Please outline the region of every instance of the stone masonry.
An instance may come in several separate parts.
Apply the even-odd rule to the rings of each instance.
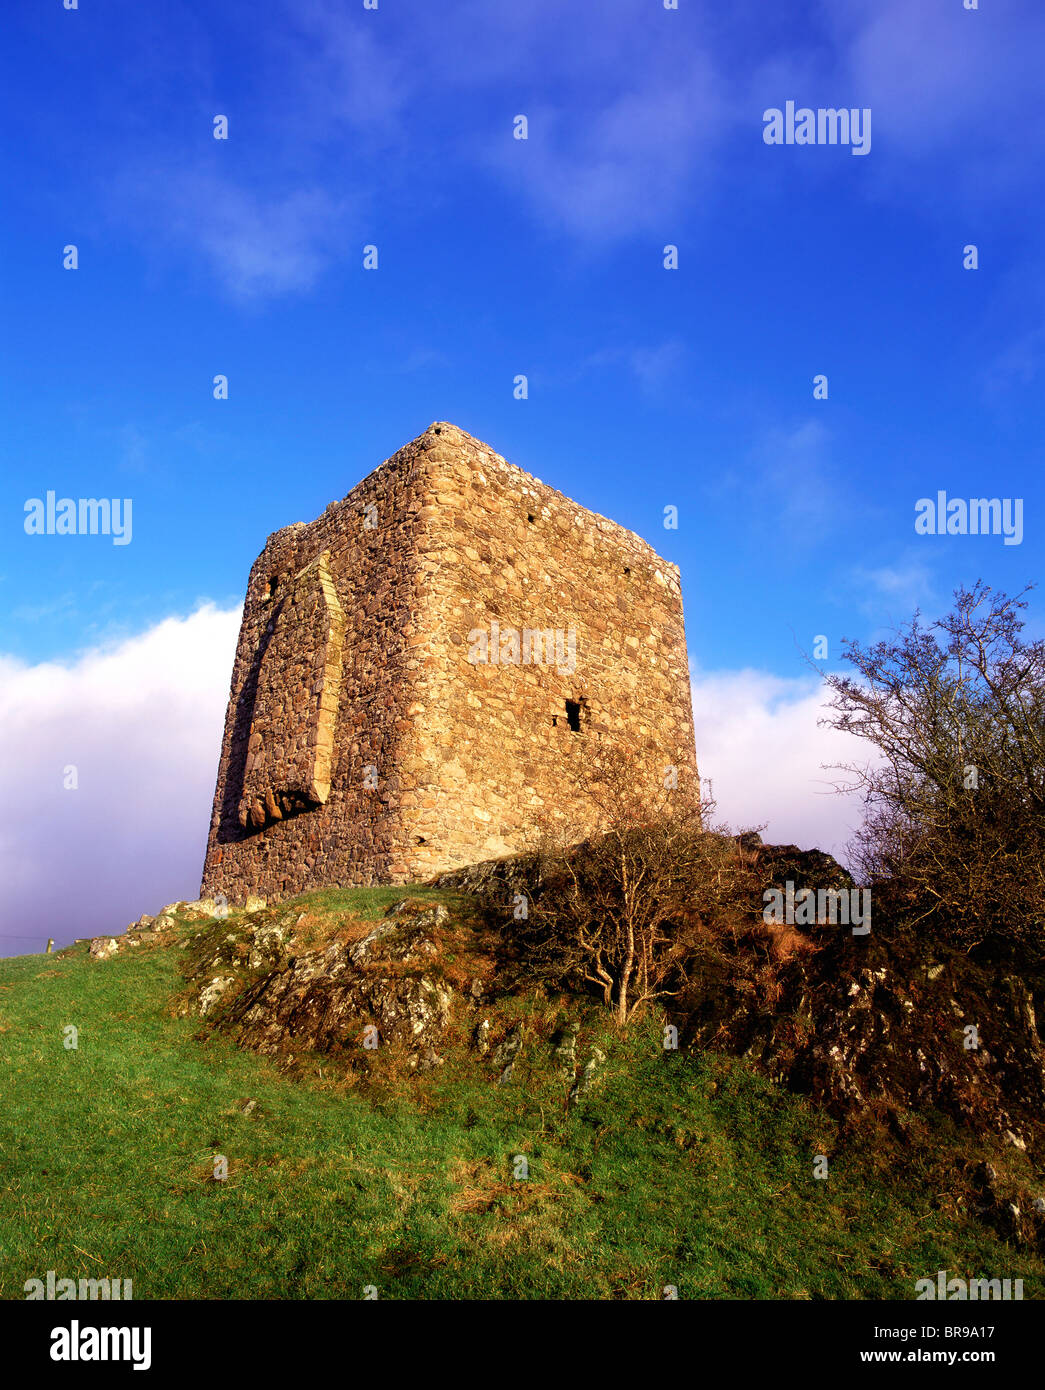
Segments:
[[[642,751],[654,776],[673,766],[683,784],[695,787],[696,763],[679,571],[633,533],[578,506],[449,423],[434,423],[310,524],[296,523],[271,535],[250,574],[233,674],[201,894],[223,893],[233,904],[256,892],[273,900],[319,886],[412,881],[524,848],[538,817],[577,811],[577,772],[596,758],[604,740]]]

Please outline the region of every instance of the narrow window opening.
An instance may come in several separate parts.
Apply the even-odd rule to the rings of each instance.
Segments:
[[[567,700],[565,702],[566,714],[569,727],[573,732],[579,732],[581,728],[580,718],[581,708],[579,701]]]
[[[631,571],[629,566],[625,566],[623,571],[625,575],[630,575]]]
[[[536,519],[535,514],[529,512],[528,517],[528,523],[534,523]]]
[[[277,587],[278,579],[277,575],[271,575],[268,580],[264,596],[264,601],[269,602],[274,596]]]

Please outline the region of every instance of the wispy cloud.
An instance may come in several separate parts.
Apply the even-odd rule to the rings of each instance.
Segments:
[[[633,378],[643,396],[649,399],[659,399],[677,380],[686,363],[688,352],[685,344],[678,338],[674,337],[656,343],[643,344],[627,343],[600,349],[586,356],[574,367],[554,372],[554,379],[559,385],[570,384],[592,375],[612,370],[624,371]]]
[[[751,451],[752,462],[757,472],[757,493],[773,511],[775,519],[788,524],[817,528],[822,536],[828,535],[832,525],[845,516],[849,503],[831,462],[831,431],[818,419],[808,418],[795,425],[769,428],[755,442]]]
[[[936,596],[936,591],[932,569],[924,560],[907,557],[895,564],[870,568],[858,567],[851,572],[852,586],[863,596],[860,602],[861,612],[877,621],[894,614],[905,620],[913,611],[933,602]]]
[[[359,214],[359,206],[347,197],[339,197],[318,186],[259,191],[211,171],[186,168],[136,173],[126,181],[121,205],[129,208],[140,229],[180,248],[203,256],[215,280],[229,296],[244,302],[310,290],[335,254],[342,254]]]
[[[505,139],[487,141],[485,160],[506,187],[524,194],[541,220],[554,229],[599,242],[612,242],[644,233],[669,240],[683,212],[714,169],[715,156],[728,125],[727,103],[710,59],[696,54],[688,71],[675,74],[660,72],[639,86],[606,97],[588,107],[543,106],[533,110],[528,141],[514,142],[506,126]]]
[[[982,375],[985,397],[992,402],[998,402],[1011,389],[1029,386],[1042,371],[1045,360],[1045,327],[1035,327],[1019,335],[999,352],[986,366]]]
[[[366,209],[378,200],[387,218],[406,219],[465,179],[481,198],[484,179],[528,208],[538,228],[597,250],[637,236],[682,239],[748,171],[742,152],[760,148],[761,110],[789,99],[873,107],[876,151],[886,141],[890,158],[860,172],[870,196],[925,175],[925,159],[950,155],[945,192],[957,167],[972,189],[1013,190],[1025,184],[1045,134],[1026,114],[1037,109],[1039,76],[1033,54],[1045,43],[1045,14],[1020,0],[993,0],[979,12],[893,0],[825,0],[801,30],[766,23],[763,4],[738,3],[713,26],[697,26],[640,0],[614,0],[594,22],[588,12],[547,0],[493,6],[478,2],[423,9],[407,23],[322,0],[294,0],[251,36],[248,109],[232,115],[230,143],[215,162],[203,113],[223,108],[213,61],[193,68],[193,97],[201,111],[196,154],[168,147],[117,171],[112,217],[200,254],[232,297],[257,300],[308,290],[364,228]],[[518,113],[529,117],[529,140],[514,141],[511,122]],[[828,176],[829,160],[804,163],[807,177]],[[780,159],[762,166],[769,181],[794,162]]]
[[[677,377],[686,360],[687,350],[681,340],[674,338],[651,348],[637,348],[631,351],[628,357],[628,363],[638,382],[642,394],[650,398],[660,398]]]
[[[973,12],[961,4],[913,5],[907,0],[821,0],[821,12],[834,42],[835,61],[865,104],[872,104],[883,126],[906,156],[914,159],[949,146],[961,145],[966,155],[990,145],[1001,157],[1008,151],[1027,169],[1028,142],[1041,145],[1042,131],[1028,127],[1017,114],[1034,106],[1040,95],[1040,53],[1045,42],[1045,12],[1027,0],[993,0]]]

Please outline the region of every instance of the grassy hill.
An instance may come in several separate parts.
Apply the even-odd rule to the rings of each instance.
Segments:
[[[135,1299],[360,1298],[373,1285],[381,1298],[659,1298],[670,1284],[682,1298],[913,1298],[915,1280],[944,1268],[967,1277],[1023,1277],[1027,1299],[1045,1292],[1042,1259],[1011,1247],[946,1196],[948,1171],[976,1154],[976,1144],[941,1118],[928,1116],[909,1143],[839,1144],[836,1123],[763,1078],[749,1061],[707,1053],[694,1057],[663,1050],[661,1018],[652,1016],[620,1035],[601,1011],[583,1002],[512,994],[493,1000],[493,1013],[523,1024],[526,1045],[507,1085],[490,1078],[461,1029],[446,1042],[445,1064],[421,1075],[390,1067],[365,1081],[338,1056],[300,1055],[289,1072],[280,1058],[257,1056],[173,1009],[197,926],[181,920],[164,942],[92,961],[84,943],[59,954],[0,960],[0,1170],[0,1298],[19,1299],[29,1278],[132,1278]],[[409,890],[453,904],[453,895],[401,888],[328,892],[297,900],[315,923],[371,923]],[[607,1058],[588,1096],[571,1106],[550,1040],[565,1011],[577,1019],[585,1055],[596,1046]],[[830,1155],[829,1178],[813,1177],[817,1154]],[[214,1180],[214,1156],[227,1158],[228,1178]],[[68,1025],[78,1030],[77,1048],[66,1047]]]

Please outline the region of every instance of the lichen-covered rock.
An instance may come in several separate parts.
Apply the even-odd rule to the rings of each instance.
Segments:
[[[499,1071],[498,1084],[503,1085],[510,1081],[523,1046],[523,1026],[519,1024],[512,1028],[498,1046],[493,1055],[492,1062],[494,1068]]]
[[[209,980],[200,991],[198,1003],[200,1016],[206,1016],[235,981],[235,976],[218,976]]]
[[[536,855],[523,853],[518,855],[504,856],[485,860],[441,873],[430,881],[433,887],[450,889],[474,895],[488,902],[497,901],[502,905],[505,922],[511,920],[516,894],[522,894],[528,898],[536,897],[540,890],[539,862]]]
[[[91,959],[102,960],[108,959],[117,954],[119,948],[117,939],[110,937],[99,937],[91,940],[89,951]]]
[[[876,1117],[903,1131],[906,1113],[937,1109],[977,1132],[1003,1137],[1016,1148],[1045,1147],[1045,1051],[1037,1023],[1033,994],[1027,983],[961,951],[947,952],[938,943],[931,958],[917,938],[893,937],[881,930],[856,939],[843,928],[821,926],[803,933],[812,949],[794,954],[767,973],[764,954],[749,961],[740,955],[690,977],[683,998],[685,1045],[695,1050],[708,1046],[752,1057],[775,1080],[804,1093],[849,1124]]]
[[[374,928],[365,938],[350,949],[349,956],[354,965],[361,966],[380,959],[410,963],[426,958],[433,958],[438,955],[438,947],[419,925],[419,918],[411,922],[408,928],[395,921],[386,921]]]
[[[1002,1181],[994,1165],[984,1160],[963,1165],[972,1207],[978,1216],[1016,1246],[1028,1246],[1039,1251],[1045,1250],[1045,1200],[1016,1185]]]
[[[414,926],[432,928],[445,924],[449,919],[449,912],[445,905],[437,903],[430,903],[420,898],[409,898],[393,904],[386,915],[390,917],[412,916]]]
[[[379,944],[385,937],[398,934],[399,928],[397,924],[387,922],[376,925],[361,941],[354,944],[349,950],[349,957],[353,964],[361,966],[368,962],[372,957]]]
[[[438,1046],[450,1021],[455,992],[431,969],[440,951],[426,930],[446,920],[445,910],[417,903],[393,912],[353,944],[338,940],[311,946],[296,933],[307,914],[296,910],[259,909],[256,913],[231,918],[200,937],[189,972],[192,983],[182,1005],[182,1012],[213,1013],[218,1026],[234,1033],[241,1045],[266,1054],[359,1049],[361,1063],[373,1049],[392,1044],[406,1049],[409,1066],[422,1071],[444,1065]]]
[[[212,920],[222,915],[217,904],[213,898],[207,898],[184,903],[179,905],[178,915],[184,920],[195,923]]]
[[[193,954],[187,972],[192,984],[178,1007],[181,1014],[194,1013],[202,1015],[213,1011],[214,1003],[235,991],[232,986],[245,986],[259,975],[276,967],[285,957],[293,942],[294,930],[306,914],[291,909],[283,912],[261,911],[255,915],[212,919],[211,929],[197,934],[186,946],[192,948]],[[214,988],[214,981],[223,981],[219,989]]]
[[[576,1048],[579,1031],[579,1023],[571,1020],[564,1025],[559,1035],[554,1054],[558,1069],[565,1079],[572,1081],[575,1075],[577,1064]]]
[[[434,1048],[428,1047],[418,1054],[414,1054],[410,1062],[420,1072],[426,1072],[445,1065],[445,1058],[438,1054]]]
[[[424,975],[389,975],[357,965],[341,943],[332,944],[323,950],[298,957],[260,979],[234,1001],[223,1024],[235,1030],[241,1045],[266,1054],[282,1051],[292,1042],[296,1050],[330,1051],[363,1045],[366,1027],[376,1027],[378,1046],[392,1042],[406,1047],[418,1061],[427,1058],[427,1065],[434,1065],[435,1048],[450,1021],[453,992],[445,984]]]
[[[569,1098],[571,1103],[575,1104],[582,1099],[590,1092],[598,1074],[606,1059],[605,1054],[599,1049],[593,1047],[590,1055],[583,1068],[580,1076],[570,1092]]]
[[[247,958],[248,968],[253,971],[260,971],[271,967],[279,960],[288,937],[289,929],[288,925],[277,921],[260,924],[253,934]]]

